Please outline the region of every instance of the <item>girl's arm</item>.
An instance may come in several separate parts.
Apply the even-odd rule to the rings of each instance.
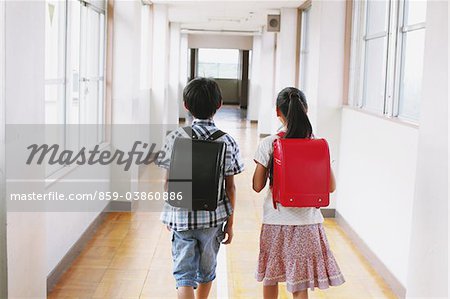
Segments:
[[[332,169],[330,169],[330,193],[333,193],[336,189],[336,183],[334,173]]]
[[[256,166],[255,171],[253,177],[253,190],[254,190],[259,193],[262,189],[263,190],[266,184],[268,176],[268,172],[266,167],[265,167],[261,164],[257,162],[256,161]]]

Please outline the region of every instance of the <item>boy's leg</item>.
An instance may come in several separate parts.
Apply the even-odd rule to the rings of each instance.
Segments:
[[[204,299],[208,297],[212,285],[212,281],[216,278],[216,274],[217,256],[221,241],[223,240],[224,236],[222,229],[222,224],[217,227],[209,228],[208,229],[198,230],[197,239],[199,240],[200,256],[199,265],[199,269],[197,277],[197,282],[199,283],[199,287],[197,291],[197,299]]]
[[[196,294],[196,299],[207,299],[211,289],[212,285],[212,281],[211,281],[207,283],[200,283],[197,289]]]
[[[194,291],[193,287],[178,287],[177,291],[178,299],[195,299]]]
[[[178,298],[193,298],[194,293],[193,289],[197,286],[196,278],[199,261],[199,253],[196,239],[191,231],[183,231],[181,232],[173,231],[172,240],[173,273],[178,291]]]
[[[263,298],[266,299],[277,299],[278,295],[278,284],[274,284],[276,285],[267,285],[263,286]]]

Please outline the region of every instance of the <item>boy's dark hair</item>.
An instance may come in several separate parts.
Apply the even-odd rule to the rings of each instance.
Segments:
[[[192,80],[187,84],[183,91],[183,99],[186,107],[191,113],[195,118],[202,119],[207,119],[212,117],[216,112],[222,101],[221,91],[217,83],[213,79],[199,77]]]

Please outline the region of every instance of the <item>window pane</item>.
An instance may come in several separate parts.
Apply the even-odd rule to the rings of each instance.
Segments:
[[[424,49],[425,35],[425,29],[413,31],[404,34],[404,43],[402,65],[401,72],[400,93],[399,116],[414,120],[418,120],[420,112],[420,108],[421,90],[423,70]]]
[[[234,79],[238,79],[239,61],[239,50],[229,49],[199,49],[198,54],[198,62],[197,75],[204,77],[221,78]]]
[[[61,99],[64,99],[64,92],[65,88],[64,84],[45,84],[45,116],[46,124],[63,124],[63,119],[62,117],[64,113],[64,101]]]
[[[380,113],[384,112],[385,87],[386,73],[386,38],[378,38],[366,42],[365,64],[363,102],[363,106],[369,110]]]
[[[411,1],[405,1],[405,14],[404,18],[405,22],[405,25],[411,25],[424,22],[426,21],[426,14],[427,4],[426,0],[415,0]]]
[[[67,117],[68,115],[67,123],[72,124],[77,124],[80,122],[79,115],[80,89],[80,20],[81,4],[77,1],[70,1],[70,22],[71,26],[69,42],[70,40],[70,59],[68,63],[69,72],[71,81],[67,91],[68,92]]]
[[[45,78],[46,82],[45,95],[45,115],[46,123],[51,124],[63,124],[65,120],[65,90],[64,86],[65,82],[65,70],[66,48],[65,42],[66,30],[66,12],[65,1],[46,1],[45,6]]]
[[[388,7],[389,1],[385,0],[369,0],[367,3],[367,28],[366,32],[368,36],[376,33],[387,31],[388,12],[389,6]]]

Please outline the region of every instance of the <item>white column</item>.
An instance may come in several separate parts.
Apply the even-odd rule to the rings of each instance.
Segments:
[[[114,125],[123,124],[123,126],[114,126],[112,133],[113,148],[124,150],[129,150],[130,143],[132,139],[139,140],[139,131],[135,129],[127,135],[127,131],[130,127],[126,127],[125,125],[137,124],[146,121],[145,111],[140,106],[141,102],[145,97],[145,93],[141,89],[141,29],[142,5],[140,1],[135,0],[131,1],[115,1],[114,6],[114,29],[113,52],[112,116],[112,121]],[[111,185],[112,191],[116,191],[124,194],[129,191],[137,191],[138,167],[134,164],[128,172],[123,171],[123,167],[119,165],[111,165]],[[127,201],[123,199],[120,201]]]
[[[296,55],[297,25],[297,8],[281,8],[281,16],[280,31],[277,35],[276,56],[274,100],[276,100],[276,96],[283,88],[296,86],[295,85]],[[280,128],[281,122],[276,118],[272,119],[271,128],[272,132],[276,132],[276,130]]]
[[[409,265],[407,285],[407,298],[448,298],[448,206],[449,202],[448,193],[449,178],[447,170],[448,162],[448,140],[449,136],[448,127],[448,3],[444,1],[428,1],[427,7],[426,34],[421,109],[419,125],[419,137],[415,195],[414,197]]]
[[[286,87],[291,87],[295,86],[296,56],[297,28],[297,8],[281,8],[281,16],[280,31],[277,35],[276,69],[275,92],[276,94],[282,89]]]
[[[168,77],[169,29],[167,5],[162,4],[153,4],[153,43],[152,82],[151,120],[151,124],[160,124],[167,123],[168,116],[167,101]]]
[[[133,114],[133,108],[139,103],[140,75],[140,57],[141,41],[140,37],[141,27],[141,10],[142,4],[138,1],[116,1],[114,5],[114,42],[113,49],[113,79],[112,90],[113,112],[112,119],[114,124],[129,124],[136,123],[136,118]]]
[[[169,81],[168,106],[168,124],[178,124],[179,114],[180,95],[179,92],[180,66],[180,41],[181,37],[180,32],[180,23],[170,23],[170,46],[169,69]]]
[[[274,133],[272,127],[272,123],[276,120],[275,105],[274,83],[275,77],[275,43],[276,37],[275,33],[267,32],[263,32],[261,39],[261,69],[264,71],[260,78],[261,89],[260,106],[258,118],[258,134],[269,134]]]
[[[261,86],[261,54],[262,40],[261,36],[254,36],[253,39],[252,60],[251,63],[251,74],[249,82],[249,93],[247,115],[247,119],[253,121],[258,119],[259,112],[260,108]]]
[[[179,74],[179,82],[178,86],[179,102],[178,106],[179,108],[179,117],[186,118],[187,116],[187,112],[184,106],[183,101],[183,89],[187,83],[188,75],[189,77],[188,71],[189,67],[188,66],[188,57],[189,53],[188,44],[188,34],[181,34],[180,39],[180,45]]]

